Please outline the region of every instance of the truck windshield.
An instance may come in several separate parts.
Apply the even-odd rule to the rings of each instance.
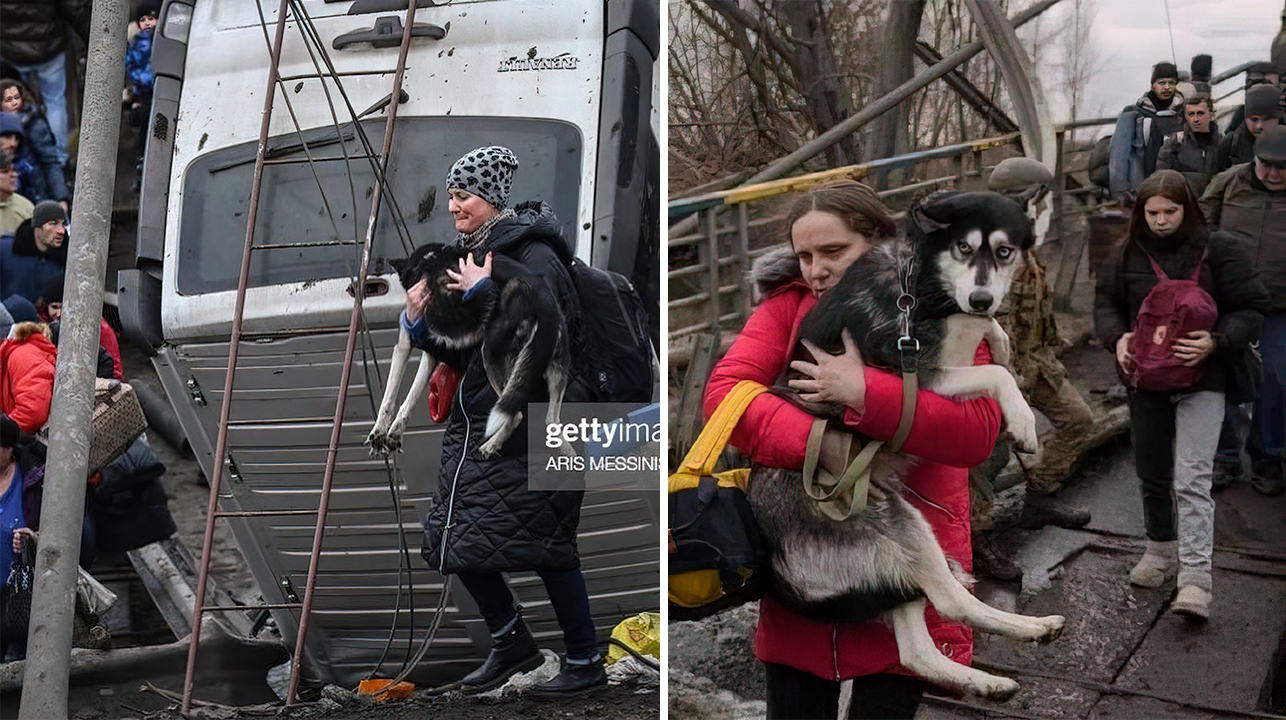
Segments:
[[[253,252],[249,286],[258,287],[355,275],[360,263],[360,245],[327,245],[336,241],[360,243],[365,234],[376,177],[350,124],[342,124],[338,135],[334,127],[316,128],[302,133],[315,162],[310,169],[297,132],[281,135],[269,140],[254,244],[280,247]],[[565,237],[574,238],[580,192],[581,134],[572,124],[550,120],[485,117],[399,117],[386,174],[413,245],[429,242],[449,242],[456,236],[443,181],[452,162],[473,148],[501,144],[515,151],[520,164],[514,178],[511,203],[539,200],[549,203],[563,225]],[[230,290],[237,287],[257,142],[253,141],[203,154],[189,165],[185,176],[177,271],[177,289],[184,296]],[[370,274],[390,272],[387,261],[408,255],[393,220],[395,210],[386,199],[382,204],[373,247]],[[375,153],[380,151],[385,121],[377,118],[362,122]],[[325,196],[319,193],[314,167]],[[343,162],[344,147],[352,161]]]

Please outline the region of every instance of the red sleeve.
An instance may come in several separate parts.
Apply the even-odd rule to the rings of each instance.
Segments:
[[[9,415],[22,430],[29,433],[36,433],[48,420],[54,380],[54,364],[35,348],[31,348],[28,352],[16,351],[8,357],[12,368],[12,379],[13,407]]]
[[[112,358],[114,375],[117,380],[124,380],[120,349],[117,337],[114,331],[105,319],[101,319],[100,326],[100,345],[106,350]]]
[[[955,467],[970,468],[986,460],[995,445],[1003,420],[998,402],[986,397],[957,402],[922,388],[917,395],[916,414],[902,451],[927,460]],[[845,424],[866,436],[881,440],[892,439],[900,420],[902,409],[902,381],[901,376],[867,366],[865,374],[866,386],[866,407],[862,415],[849,408],[845,413]],[[975,365],[991,364],[992,358],[985,341],[976,352]]]
[[[729,351],[716,365],[707,383],[703,405],[704,417],[709,418],[726,395],[740,380],[753,380],[771,388],[788,364],[791,354],[791,340],[802,294],[786,291],[768,298],[754,311]],[[776,395],[764,393],[753,400],[731,436],[731,443],[759,464],[796,469],[802,467],[807,438],[813,417]]]

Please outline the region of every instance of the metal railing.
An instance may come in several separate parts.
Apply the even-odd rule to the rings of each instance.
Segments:
[[[678,256],[687,255],[692,260],[669,268],[670,299],[667,306],[673,326],[668,335],[672,345],[679,339],[699,333],[739,328],[751,311],[752,295],[748,274],[752,260],[772,249],[772,245],[752,249],[752,230],[761,230],[780,221],[777,217],[750,218],[750,205],[840,179],[864,179],[878,172],[915,167],[936,160],[951,160],[951,174],[901,185],[878,193],[883,199],[953,183],[959,185],[969,178],[983,176],[983,151],[1019,143],[1019,133],[1010,133],[1000,136],[924,150],[893,157],[671,201],[667,207],[671,221],[698,213],[697,231],[668,238],[671,262]],[[720,222],[725,210],[735,210],[735,220],[730,224]]]

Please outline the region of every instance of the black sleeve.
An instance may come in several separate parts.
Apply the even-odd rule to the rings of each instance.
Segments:
[[[1214,329],[1219,351],[1227,352],[1231,348],[1252,342],[1258,338],[1263,318],[1269,312],[1271,299],[1245,246],[1234,236],[1222,232],[1211,235],[1207,256],[1214,282],[1214,298],[1219,309],[1219,316]]]
[[[96,369],[96,377],[106,379],[115,379],[114,364],[113,359],[106,349],[99,345]]]
[[[1130,331],[1131,324],[1129,314],[1128,300],[1124,297],[1123,283],[1121,277],[1125,251],[1128,245],[1122,245],[1114,250],[1098,271],[1094,305],[1095,335],[1109,352],[1115,354],[1116,344],[1121,336]]]

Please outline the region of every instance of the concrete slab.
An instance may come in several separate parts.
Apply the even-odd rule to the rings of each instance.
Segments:
[[[976,655],[983,661],[1018,667],[1027,667],[1072,678],[1110,683],[1150,629],[1169,597],[1168,591],[1133,588],[1125,581],[1132,558],[1102,548],[1090,548],[1067,563],[1062,574],[1049,589],[1036,595],[1021,605],[1021,612],[1031,615],[1063,614],[1068,622],[1061,637],[1049,645],[1038,645],[979,633],[975,634]]]
[[[1246,711],[1258,709],[1267,684],[1276,653],[1286,631],[1286,579],[1256,576],[1216,569],[1213,581],[1215,591],[1210,622],[1204,625],[1190,622],[1168,612],[1162,615],[1122,671],[1116,683],[1124,687],[1153,691],[1175,699]]]

